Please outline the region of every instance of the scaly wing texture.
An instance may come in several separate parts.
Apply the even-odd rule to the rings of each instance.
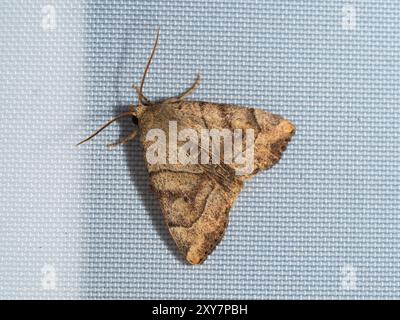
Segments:
[[[212,129],[212,128],[221,129],[226,128],[231,130],[238,129],[246,130],[247,129],[254,129],[255,140],[254,143],[254,169],[252,173],[238,178],[243,180],[248,179],[261,170],[268,169],[278,162],[289,141],[295,132],[295,128],[293,124],[279,116],[259,109],[243,107],[227,104],[222,104],[197,101],[183,101],[175,104],[175,107],[180,113],[197,117],[205,128]]]
[[[200,171],[196,168],[187,168],[184,170],[175,166],[169,169],[161,169],[150,172],[152,187],[158,196],[165,218],[169,231],[178,247],[189,263],[194,264],[202,263],[213,250],[222,238],[228,223],[229,211],[241,189],[242,183],[232,180],[226,186],[221,185],[206,172]]]
[[[234,167],[228,165],[172,164],[168,161],[164,164],[151,164],[146,160],[147,168],[150,175],[151,185],[158,198],[170,233],[179,249],[190,264],[201,264],[215,248],[222,238],[228,222],[229,211],[236,199],[243,185],[243,180],[254,174],[259,170],[270,167],[279,160],[281,152],[294,131],[294,127],[288,122],[279,117],[263,111],[227,105],[183,101],[169,105],[149,106],[139,119],[139,125],[141,136],[141,141],[146,152],[152,143],[146,140],[146,135],[149,130],[157,128],[169,133],[169,121],[176,121],[178,125],[178,130],[190,128],[198,131],[203,128],[230,129],[240,128],[244,129],[252,127],[255,131],[255,169],[253,173],[247,176],[241,177],[235,175]],[[166,148],[168,157],[168,136],[167,134]]]

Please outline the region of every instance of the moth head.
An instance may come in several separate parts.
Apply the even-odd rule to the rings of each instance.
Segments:
[[[137,106],[130,106],[129,111],[120,114],[110,120],[101,127],[91,135],[76,145],[82,144],[90,140],[106,128],[111,124],[117,120],[124,117],[131,116],[133,121],[137,126],[138,120],[143,113],[147,105],[154,105],[143,93],[143,88],[146,77],[152,60],[155,53],[159,37],[160,31],[158,27],[156,38],[153,46],[152,51],[145,68],[141,79],[140,86],[133,85],[133,89],[134,89],[137,95],[139,102]],[[109,147],[113,147],[131,140],[135,137],[137,132],[136,126],[132,131],[127,137],[120,140],[115,143],[108,144]]]

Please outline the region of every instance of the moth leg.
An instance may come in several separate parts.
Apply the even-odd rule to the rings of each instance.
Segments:
[[[169,98],[163,101],[163,102],[170,103],[177,102],[184,99],[185,98],[193,93],[201,83],[201,74],[197,74],[196,78],[193,84],[187,89],[176,97]]]
[[[136,128],[134,128],[131,133],[127,136],[121,139],[114,143],[108,144],[107,145],[108,148],[112,149],[116,147],[121,144],[124,144],[135,138],[138,132],[138,129]]]

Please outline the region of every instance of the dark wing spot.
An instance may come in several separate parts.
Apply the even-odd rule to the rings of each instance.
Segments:
[[[286,150],[286,147],[289,141],[289,139],[281,139],[272,144],[271,147],[272,153],[279,156]]]

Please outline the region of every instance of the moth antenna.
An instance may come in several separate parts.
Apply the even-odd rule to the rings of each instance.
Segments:
[[[152,51],[145,68],[144,71],[143,75],[141,79],[138,96],[139,100],[140,103],[143,104],[144,96],[142,92],[143,92],[143,88],[145,79],[147,75],[149,68],[155,53],[157,46],[160,32],[160,28],[158,26],[157,31],[156,38],[153,45]],[[146,100],[148,100],[147,97]]]
[[[117,142],[108,144],[107,147],[111,149],[113,149],[119,145],[124,144],[125,144],[130,141],[134,139],[136,136],[138,132],[137,128],[134,128],[131,133],[127,136],[118,140]]]
[[[180,101],[184,99],[188,96],[192,94],[198,87],[200,85],[201,81],[202,78],[200,73],[198,73],[195,80],[193,84],[183,92],[177,96],[175,97],[168,98],[162,101],[165,103],[172,103]]]
[[[193,93],[198,87],[200,84],[202,79],[202,75],[199,73],[198,73],[194,82],[191,86],[175,98],[178,100],[182,100]]]
[[[77,144],[76,146],[78,146],[90,140],[114,122],[121,118],[128,116],[132,116],[136,117],[136,115],[134,112],[130,111],[122,113],[111,119],[102,126],[91,135]]]
[[[135,91],[138,97],[140,102],[141,102],[140,99],[143,99],[141,100],[146,102],[144,103],[150,103],[150,100],[145,96],[144,95],[144,94],[140,92],[140,88],[134,84],[133,83],[132,87]]]

